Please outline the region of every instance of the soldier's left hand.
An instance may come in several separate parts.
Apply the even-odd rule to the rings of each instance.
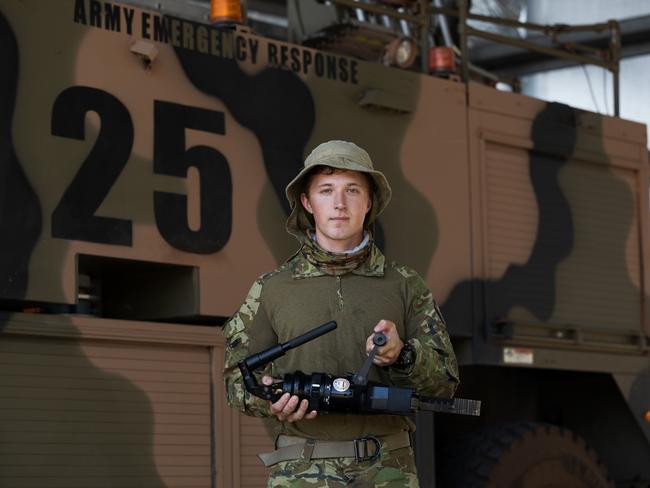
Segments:
[[[375,357],[373,363],[379,366],[388,366],[394,363],[397,359],[404,345],[404,343],[399,336],[395,325],[392,321],[386,320],[381,320],[374,328],[374,332],[367,338],[366,347],[366,352],[368,355],[374,346],[373,341],[373,337],[376,333],[383,332],[386,337],[387,341],[385,345],[379,348]]]
[[[274,403],[269,400],[269,409],[271,414],[276,417],[279,421],[283,422],[287,421],[291,423],[304,419],[309,420],[314,419],[317,415],[316,411],[307,412],[308,406],[308,400],[303,398],[302,402],[296,394],[292,396],[288,393],[286,393]],[[269,386],[279,381],[265,374],[262,379],[263,384]]]

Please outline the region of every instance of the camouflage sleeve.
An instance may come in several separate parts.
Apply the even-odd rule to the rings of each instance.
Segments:
[[[248,415],[259,417],[269,416],[269,406],[268,402],[249,393],[244,386],[241,373],[237,364],[241,360],[251,354],[250,347],[252,329],[262,329],[268,331],[272,330],[265,313],[260,311],[261,303],[261,295],[264,283],[263,277],[260,277],[252,286],[244,302],[238,310],[223,327],[223,331],[226,343],[225,354],[225,365],[223,374],[228,403],[230,407],[235,408]],[[271,364],[260,374],[256,374],[259,380],[263,374],[270,374]]]
[[[459,383],[459,376],[458,367],[454,351],[443,319],[429,289],[419,275],[415,271],[400,266],[399,271],[406,279],[406,295],[409,302],[408,313],[406,319],[406,338],[415,350],[416,359],[411,368],[404,370],[389,368],[391,379],[397,386],[406,386],[415,388],[419,394],[428,396],[447,397],[452,397]]]

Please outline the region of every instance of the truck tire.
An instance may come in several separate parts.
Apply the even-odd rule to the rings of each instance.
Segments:
[[[584,440],[569,430],[548,424],[529,422],[518,422],[491,427],[442,452],[437,465],[439,469],[438,486],[446,488],[604,488],[615,487],[608,476],[607,469],[598,459],[595,451],[587,446]]]

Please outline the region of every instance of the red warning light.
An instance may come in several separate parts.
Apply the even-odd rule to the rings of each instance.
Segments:
[[[429,68],[431,73],[442,75],[454,73],[456,72],[456,58],[452,47],[433,47],[429,49]]]

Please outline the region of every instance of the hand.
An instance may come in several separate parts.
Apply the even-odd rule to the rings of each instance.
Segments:
[[[367,338],[366,347],[366,352],[368,355],[374,346],[373,341],[374,333],[377,333],[382,332],[385,334],[387,341],[385,345],[379,348],[374,358],[373,363],[379,366],[388,366],[394,363],[397,359],[404,345],[404,343],[399,336],[395,325],[392,321],[386,320],[382,320],[375,326],[373,335],[371,335]]]
[[[316,410],[307,413],[308,404],[308,400],[304,399],[301,402],[296,394],[292,396],[288,393],[284,393],[275,403],[269,402],[271,413],[281,422],[287,421],[291,423],[304,419],[309,420],[314,419],[317,415]],[[277,381],[270,376],[266,375],[262,379],[262,383],[268,386]]]

